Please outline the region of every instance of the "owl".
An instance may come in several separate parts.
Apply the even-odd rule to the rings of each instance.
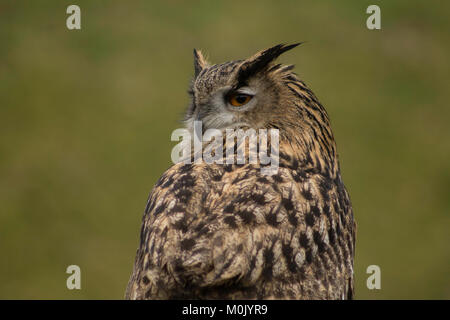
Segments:
[[[244,60],[237,60],[219,64],[210,64],[199,50],[194,50],[194,75],[189,92],[191,102],[186,112],[185,127],[192,131],[194,121],[202,121],[202,133],[209,129],[224,131],[228,129],[274,129],[278,131],[277,171],[269,175],[261,170],[265,165],[260,160],[255,163],[207,163],[200,161],[176,163],[163,174],[150,193],[144,213],[134,268],[126,290],[126,299],[351,299],[354,294],[353,264],[356,226],[349,196],[341,177],[336,146],[327,112],[313,93],[293,71],[294,66],[274,63],[281,54],[297,46],[280,44],[259,52]],[[226,141],[231,150],[237,151],[236,138]]]

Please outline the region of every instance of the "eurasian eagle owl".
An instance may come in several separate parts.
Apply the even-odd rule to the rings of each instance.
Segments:
[[[261,173],[262,163],[231,163],[180,162],[169,168],[161,177],[151,192],[145,210],[134,268],[127,289],[126,298],[133,299],[344,299],[353,297],[353,263],[356,228],[349,196],[341,178],[335,142],[327,113],[314,94],[294,73],[292,65],[275,64],[274,59],[299,44],[289,45],[278,45],[259,52],[248,59],[210,65],[200,51],[194,50],[195,75],[190,90],[191,102],[186,115],[186,127],[192,131],[193,121],[202,121],[202,132],[211,128],[223,131],[227,129],[275,129],[279,131],[278,170],[273,175]]]

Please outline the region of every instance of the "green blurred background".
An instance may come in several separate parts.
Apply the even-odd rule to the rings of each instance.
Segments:
[[[122,299],[131,270],[138,241],[140,224],[148,193],[162,172],[170,166],[171,132],[180,126],[179,120],[188,101],[187,88],[192,72],[192,51],[194,47],[204,49],[214,63],[244,58],[263,48],[283,42],[309,41],[300,47],[282,56],[279,61],[296,64],[296,72],[313,90],[329,112],[338,146],[343,177],[351,196],[358,225],[355,266],[357,299],[450,298],[450,193],[450,110],[449,105],[450,1],[140,1],[0,1],[0,8],[0,298]],[[366,7],[377,3],[381,8],[382,31],[371,31],[366,28]],[[72,264],[80,265],[82,273],[82,289],[70,291],[66,288],[66,267]],[[77,3],[81,8],[82,29],[70,31],[66,28],[66,7]],[[368,291],[366,267],[373,264],[380,265],[382,274],[381,290]]]

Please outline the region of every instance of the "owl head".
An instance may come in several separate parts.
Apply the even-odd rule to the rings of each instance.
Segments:
[[[210,64],[200,51],[194,49],[194,75],[189,92],[191,96],[191,102],[186,114],[185,123],[188,130],[195,132],[193,128],[196,121],[201,121],[203,133],[209,129],[225,130],[230,129],[278,129],[281,144],[298,158],[303,158],[310,162],[311,158],[317,157],[337,169],[337,159],[335,143],[328,115],[312,91],[297,76],[292,70],[294,65],[287,65],[275,64],[274,60],[283,53],[299,45],[299,43],[290,45],[281,44],[261,51],[244,60],[237,60],[219,64]]]
[[[204,130],[211,129],[239,128],[244,127],[257,129],[268,128],[276,128],[282,130],[286,126],[299,126],[301,122],[301,116],[294,100],[298,100],[299,96],[295,94],[289,86],[289,82],[293,83],[298,80],[292,71],[293,65],[283,66],[279,64],[274,64],[274,60],[283,53],[299,45],[300,44],[285,45],[281,44],[259,52],[245,60],[239,60],[218,64],[210,64],[200,51],[194,49],[194,77],[189,92],[191,96],[191,102],[185,118],[187,127],[191,128],[193,121],[202,121]],[[297,101],[297,105],[302,103]]]

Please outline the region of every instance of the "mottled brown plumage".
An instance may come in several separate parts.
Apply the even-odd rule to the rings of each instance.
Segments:
[[[171,299],[175,298],[202,299],[344,299],[353,297],[353,263],[355,239],[355,224],[350,200],[341,178],[335,144],[327,113],[314,95],[292,71],[293,66],[284,66],[272,63],[274,59],[294,46],[279,45],[257,53],[251,58],[210,66],[199,51],[195,51],[195,77],[191,87],[192,102],[187,112],[186,127],[192,129],[193,120],[203,120],[204,129],[249,128],[277,128],[280,133],[280,162],[278,172],[273,175],[263,175],[260,170],[261,164],[187,164],[179,163],[166,170],[150,194],[144,216],[134,268],[125,296],[130,299]],[[233,108],[224,101],[224,96],[241,88],[254,92],[253,102],[249,107]]]

